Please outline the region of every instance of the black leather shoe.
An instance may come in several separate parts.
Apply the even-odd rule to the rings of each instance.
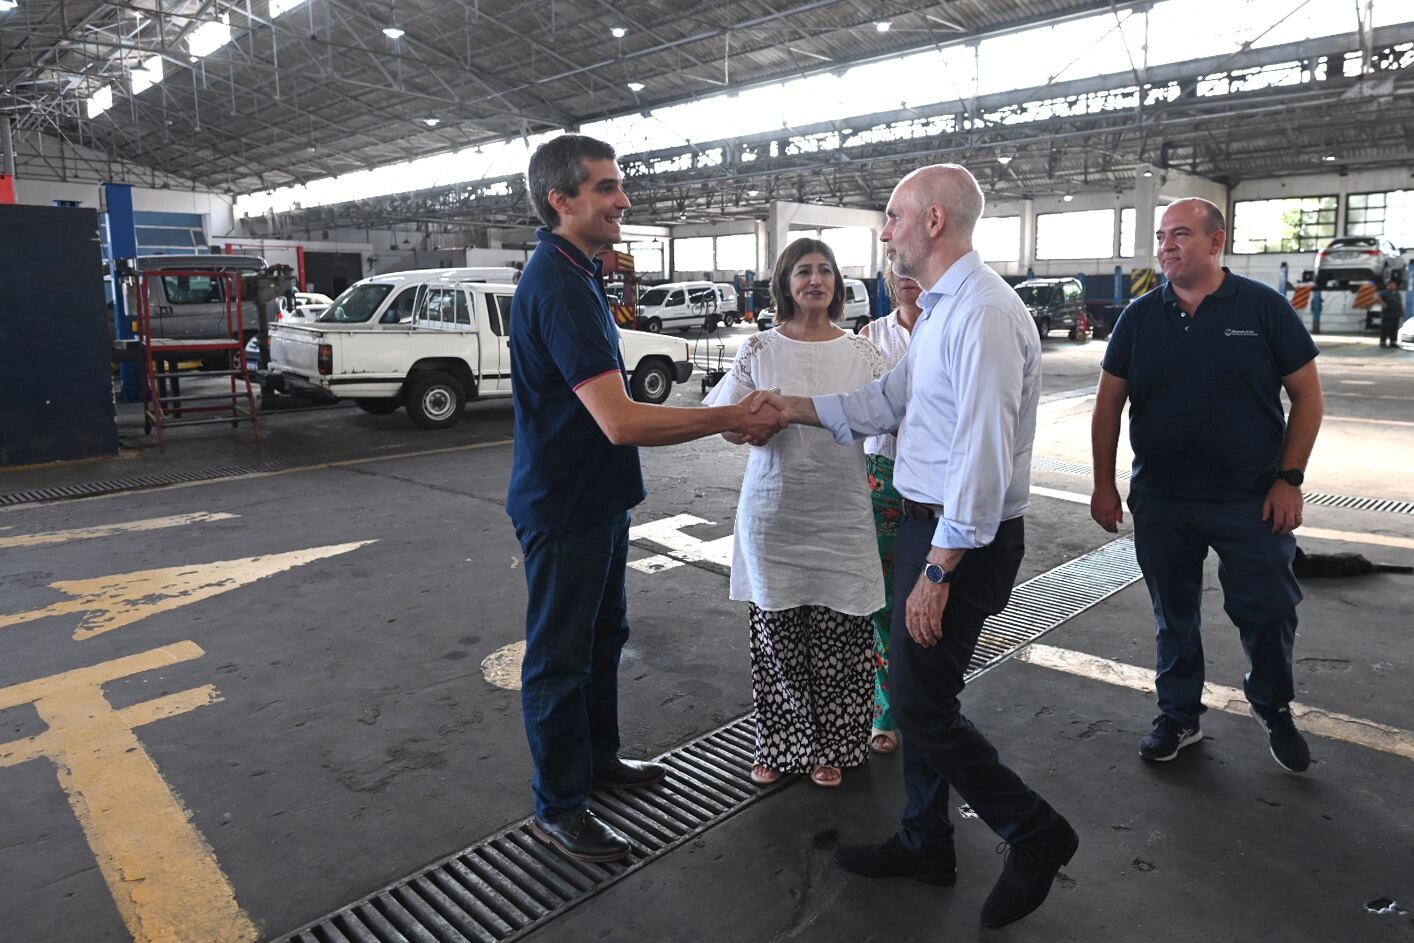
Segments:
[[[1056,812],[1051,824],[1037,836],[1025,842],[1001,846],[1009,849],[1001,875],[985,902],[981,912],[981,922],[984,927],[993,928],[1005,926],[1030,914],[1044,902],[1061,867],[1070,861],[1079,845],[1078,837],[1067,821]]]
[[[617,860],[628,856],[632,850],[631,844],[625,836],[598,818],[587,808],[547,820],[536,816],[532,822],[532,831],[541,839],[570,857],[587,861],[600,862]]]
[[[854,874],[870,878],[909,877],[926,884],[951,887],[956,881],[956,861],[951,849],[945,854],[925,856],[914,853],[905,848],[898,836],[894,834],[880,846],[865,845],[847,846],[836,849],[833,860],[844,870]]]
[[[595,775],[593,781],[593,787],[635,788],[647,786],[662,781],[667,776],[667,767],[656,763],[619,758],[615,758],[613,765]]]

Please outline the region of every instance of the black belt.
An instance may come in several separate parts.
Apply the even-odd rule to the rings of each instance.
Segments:
[[[937,520],[941,515],[941,509],[929,504],[915,502],[905,497],[903,501],[904,512],[907,517],[918,520]]]

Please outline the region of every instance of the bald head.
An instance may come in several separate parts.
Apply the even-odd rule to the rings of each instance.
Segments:
[[[983,193],[975,177],[959,164],[935,164],[918,169],[905,176],[898,186],[896,193],[906,193],[915,208],[926,209],[930,206],[940,206],[946,213],[945,231],[950,241],[966,243],[970,247],[977,220],[981,217],[985,202]]]
[[[895,272],[918,280],[924,286],[931,286],[953,262],[972,250],[973,233],[984,208],[984,196],[975,178],[962,165],[938,164],[921,168],[910,173],[897,185],[886,209],[888,221],[880,238],[889,245],[888,256]]]
[[[1223,211],[1214,202],[1201,198],[1193,197],[1178,200],[1166,207],[1165,212],[1176,207],[1193,214],[1202,221],[1206,232],[1210,234],[1226,229],[1225,217]]]

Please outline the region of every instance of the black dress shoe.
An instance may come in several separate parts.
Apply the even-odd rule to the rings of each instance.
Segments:
[[[622,834],[598,818],[588,808],[546,820],[536,816],[532,822],[532,831],[541,839],[570,857],[587,861],[600,862],[617,860],[628,856],[632,850],[631,842]]]
[[[650,785],[661,781],[667,776],[667,767],[656,763],[616,758],[612,765],[596,774],[593,779],[593,787],[637,788]]]
[[[1078,847],[1078,837],[1065,818],[1055,813],[1051,824],[1037,836],[1024,842],[1006,845],[1009,849],[1001,875],[984,904],[981,914],[981,925],[990,928],[1001,927],[1027,916],[1044,902],[1061,867],[1070,861]]]
[[[956,881],[956,868],[955,857],[950,848],[947,853],[925,856],[909,851],[897,836],[893,835],[880,846],[865,845],[845,846],[837,849],[834,854],[835,863],[848,872],[870,878],[909,877],[926,884],[951,887]]]

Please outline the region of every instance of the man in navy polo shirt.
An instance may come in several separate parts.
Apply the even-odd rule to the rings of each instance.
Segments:
[[[524,720],[535,767],[536,834],[573,857],[596,861],[615,860],[631,853],[629,840],[588,810],[591,785],[631,788],[655,783],[665,776],[665,767],[618,757],[617,667],[629,633],[625,581],[630,509],[646,497],[636,446],[672,444],[730,431],[761,443],[785,425],[785,419],[771,406],[752,414],[757,394],[738,405],[712,408],[678,408],[640,404],[630,400],[617,329],[599,280],[598,252],[620,240],[622,215],[630,207],[611,146],[581,135],[563,135],[542,145],[531,158],[527,178],[531,200],[545,227],[538,230],[539,245],[524,268],[512,303],[510,349],[515,415],[515,448],[507,506],[523,550],[528,592],[522,695]]]
[[[1157,232],[1159,262],[1169,282],[1134,301],[1122,314],[1108,343],[1091,424],[1095,485],[1091,501],[1092,518],[1113,533],[1124,517],[1114,477],[1122,408],[1130,401],[1130,436],[1134,459],[1128,503],[1134,520],[1136,554],[1150,593],[1157,624],[1157,689],[1160,714],[1140,744],[1140,756],[1151,761],[1171,761],[1184,746],[1200,740],[1204,660],[1200,631],[1203,566],[1209,547],[1217,553],[1226,612],[1238,628],[1251,668],[1243,684],[1253,715],[1266,726],[1271,754],[1284,769],[1299,773],[1309,767],[1309,750],[1288,709],[1293,696],[1292,652],[1301,593],[1292,570],[1295,540],[1291,532],[1302,523],[1301,481],[1323,417],[1323,398],[1315,361],[1318,349],[1285,297],[1260,283],[1232,274],[1220,265],[1227,234],[1221,209],[1206,200],[1186,198],[1167,207]],[[1290,416],[1284,418],[1280,395],[1284,387],[1291,402]]]

